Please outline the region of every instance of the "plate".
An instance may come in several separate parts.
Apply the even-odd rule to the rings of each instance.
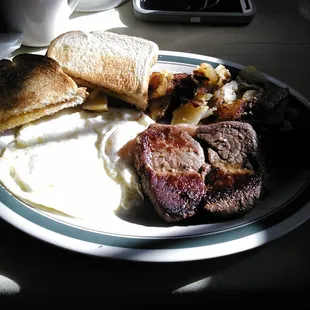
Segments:
[[[255,248],[284,235],[301,224],[310,217],[310,185],[309,178],[310,174],[309,155],[304,144],[298,142],[308,137],[303,135],[308,129],[308,122],[310,115],[309,102],[300,94],[285,84],[269,76],[265,75],[270,82],[278,86],[289,88],[291,99],[296,107],[302,111],[296,135],[300,138],[293,139],[292,145],[283,142],[280,159],[275,152],[271,158],[269,184],[269,192],[258,203],[252,211],[241,218],[222,222],[207,223],[199,220],[191,222],[176,223],[172,224],[164,223],[146,208],[142,208],[135,212],[115,212],[98,222],[94,222],[71,219],[32,208],[14,197],[2,187],[0,187],[0,215],[3,219],[24,232],[44,241],[63,248],[81,253],[102,257],[134,261],[157,262],[167,262],[188,261],[213,258],[227,255]],[[192,73],[193,68],[203,62],[208,62],[215,66],[223,63],[233,74],[239,71],[244,66],[227,61],[211,57],[193,54],[167,51],[160,51],[158,62],[155,66],[154,70],[166,69],[175,71]],[[274,149],[280,151],[277,145]]]

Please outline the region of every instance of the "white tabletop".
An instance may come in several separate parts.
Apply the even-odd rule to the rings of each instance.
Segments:
[[[17,299],[21,296],[89,296],[107,299],[118,296],[130,296],[136,298],[140,296],[154,296],[154,291],[159,296],[199,292],[205,297],[224,293],[287,292],[295,292],[302,291],[310,287],[310,225],[309,221],[278,239],[257,248],[241,253],[213,259],[181,263],[144,263],[119,261],[90,257],[53,246],[38,240],[20,231],[0,219],[0,295],[10,295],[11,300]],[[119,33],[139,36],[155,41],[161,50],[188,52],[216,57],[245,65],[252,64],[262,71],[290,85],[310,100],[309,76],[310,72],[310,22],[301,16],[298,11],[298,1],[263,1],[256,1],[257,12],[250,25],[236,26],[194,25],[144,22],[134,17],[131,1],[115,9],[93,13],[73,13],[67,30],[108,30]],[[23,46],[12,54],[14,55],[24,52],[43,52],[43,48],[30,48]]]

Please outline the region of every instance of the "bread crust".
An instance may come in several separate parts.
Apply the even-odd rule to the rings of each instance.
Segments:
[[[13,60],[4,59],[0,61],[0,131],[13,128],[44,116],[52,114],[64,108],[82,104],[86,99],[88,94],[85,87],[79,88],[72,78],[65,74],[57,62],[53,59],[43,55],[25,54],[21,54],[14,57]]]
[[[152,67],[157,62],[159,50],[157,44],[151,41],[137,37],[122,35],[106,31],[93,31],[88,33],[81,31],[69,31],[55,38],[48,47],[46,55],[55,59],[62,67],[65,73],[72,77],[75,81],[79,80],[83,82],[82,86],[87,86],[91,85],[95,88],[100,87],[110,95],[121,99],[136,106],[139,110],[145,110],[148,103],[148,93],[149,79]]]

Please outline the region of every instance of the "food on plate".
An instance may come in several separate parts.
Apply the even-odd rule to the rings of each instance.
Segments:
[[[130,155],[132,146],[130,142],[153,122],[150,118],[143,113],[133,109],[118,109],[110,108],[107,112],[101,113],[87,112],[77,108],[64,110],[52,115],[22,126],[17,132],[15,139],[4,148],[0,161],[0,181],[5,188],[31,206],[52,212],[57,212],[77,218],[94,220],[100,222],[104,216],[120,207],[129,208],[142,202],[143,197],[139,180]]]
[[[202,201],[204,211],[224,217],[232,217],[242,215],[252,209],[255,204],[262,194],[263,190],[265,168],[261,156],[257,134],[251,125],[245,122],[233,121],[223,121],[221,122],[199,126],[197,129],[197,138],[203,146],[204,150],[208,157],[207,161],[210,166],[210,172],[205,176],[206,191]]]
[[[225,218],[233,218],[242,215],[252,209],[256,202],[261,196],[263,188],[264,171],[260,156],[257,135],[250,124],[236,121],[227,121],[206,125],[192,126],[157,124],[153,124],[137,136],[134,153],[134,163],[141,180],[143,192],[151,201],[158,215],[166,221],[175,222],[205,212]]]
[[[142,187],[144,192],[149,198],[154,206],[156,211],[161,217],[167,221],[174,221],[193,216],[196,211],[205,191],[204,178],[206,171],[206,166],[203,149],[197,141],[185,130],[180,127],[176,126],[160,124],[153,124],[136,138],[134,154],[134,163],[141,180]]]
[[[7,59],[0,60],[0,132],[31,122],[44,116],[53,114],[65,108],[76,106],[82,104],[86,99],[88,94],[85,87],[78,87],[76,83],[66,74],[63,71],[57,62],[53,59],[46,56],[30,54],[22,54],[14,57],[12,61]]]
[[[0,183],[19,198],[34,207],[82,219],[98,220],[121,207],[128,210],[137,205],[141,205],[144,199],[149,200],[160,218],[171,223],[198,216],[202,214],[221,220],[239,217],[252,210],[264,191],[265,183],[265,158],[261,146],[266,146],[264,139],[275,136],[269,133],[292,129],[298,120],[298,113],[289,103],[289,89],[274,86],[252,65],[238,72],[232,72],[221,63],[215,67],[204,61],[189,73],[182,72],[156,71],[153,67],[158,58],[158,46],[153,42],[139,38],[102,31],[85,32],[79,31],[69,31],[59,36],[52,41],[44,56],[26,54],[17,56],[12,61],[6,60],[0,61],[0,131],[14,127],[17,133],[11,142],[1,142],[0,161]]]
[[[152,67],[157,62],[158,54],[158,48],[157,44],[151,41],[138,37],[117,34],[107,31],[93,31],[88,33],[80,31],[69,31],[55,38],[48,47],[46,54],[56,60],[67,74],[71,76],[79,85],[86,86],[93,89],[99,88],[107,94],[121,99],[133,105],[138,109],[144,111],[148,103],[148,93],[149,79]]]
[[[245,68],[240,74],[237,79],[233,79],[230,72],[224,65],[220,64],[214,68],[208,63],[203,62],[190,73],[153,72],[150,78],[149,101],[147,112],[154,120],[158,121],[167,120],[173,124],[184,123],[195,125],[205,121],[209,121],[240,120],[247,112],[252,110],[263,94],[265,87],[263,81],[268,82],[259,73],[255,73],[254,69]],[[249,75],[252,84],[246,84],[243,79]],[[258,81],[258,84],[253,84],[252,81]]]
[[[90,111],[103,112],[108,110],[108,99],[106,94],[99,90],[101,89],[97,88],[90,92],[88,99],[82,104],[83,109]]]

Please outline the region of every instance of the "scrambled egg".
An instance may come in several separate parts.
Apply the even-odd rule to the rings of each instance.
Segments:
[[[151,118],[138,111],[126,109],[109,108],[108,112],[98,113],[91,113],[84,111],[64,110],[55,115],[32,122],[21,127],[14,140],[5,147],[0,158],[0,182],[15,195],[34,207],[57,211],[70,216],[83,219],[96,219],[120,207],[128,208],[140,202],[143,198],[138,177],[131,159],[130,147],[132,139],[154,122]]]

